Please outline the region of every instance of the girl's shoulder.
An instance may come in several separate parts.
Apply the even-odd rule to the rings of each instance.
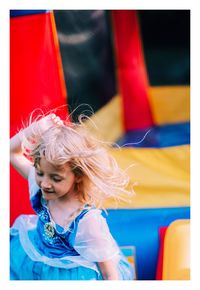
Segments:
[[[90,208],[90,209],[83,213],[83,217],[82,215],[78,222],[78,230],[79,234],[84,232],[89,234],[92,235],[94,234],[97,235],[97,232],[102,231],[106,231],[107,233],[108,228],[106,220],[103,216],[102,214],[102,210],[95,208]]]
[[[82,212],[80,217],[81,222],[91,221],[94,220],[98,220],[102,218],[103,217],[102,214],[102,210],[99,209],[94,207],[86,206],[84,210]]]
[[[94,207],[88,206],[86,205],[79,215],[75,218],[75,220],[77,224],[77,225],[84,224],[88,223],[90,220],[96,220],[100,218],[101,214],[102,211]]]

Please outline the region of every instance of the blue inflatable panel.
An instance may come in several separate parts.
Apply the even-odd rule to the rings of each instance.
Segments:
[[[149,128],[143,129],[139,129],[132,131],[127,132],[121,139],[116,142],[118,145],[126,147],[144,147],[159,148],[173,146],[183,145],[190,144],[190,123],[188,122],[186,123],[170,124],[168,125],[156,126]]]
[[[170,208],[126,209],[107,209],[108,215],[107,217],[105,213],[102,214],[106,217],[111,233],[116,240],[119,246],[136,246],[136,265],[138,277],[139,280],[154,280],[156,275],[156,270],[158,258],[159,248],[159,228],[163,226],[167,226],[173,221],[177,219],[190,219],[190,207],[181,207],[177,208]]]
[[[37,14],[49,12],[49,10],[10,10],[10,17],[23,16],[35,14]]]

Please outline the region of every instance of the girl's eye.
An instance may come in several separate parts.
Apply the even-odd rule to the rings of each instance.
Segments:
[[[63,179],[54,178],[53,177],[53,181],[55,182],[59,182]]]
[[[35,173],[39,176],[43,176],[43,173],[35,171],[37,172]]]

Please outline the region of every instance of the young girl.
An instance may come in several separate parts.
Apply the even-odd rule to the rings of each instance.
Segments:
[[[28,180],[30,193],[30,201],[36,215],[22,215],[17,218],[11,229],[10,256],[10,280],[130,280],[134,279],[132,268],[125,258],[111,235],[105,219],[101,214],[101,209],[104,199],[110,197],[116,197],[121,194],[127,193],[125,189],[128,180],[118,167],[115,161],[100,144],[85,131],[82,123],[76,124],[64,122],[54,114],[49,114],[26,128],[11,138],[10,156],[12,165]]]

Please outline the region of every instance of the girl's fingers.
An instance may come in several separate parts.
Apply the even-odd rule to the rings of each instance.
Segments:
[[[53,122],[59,125],[63,125],[64,124],[63,121],[59,118],[61,117],[59,117],[54,114],[53,114],[52,118]]]
[[[50,118],[51,116],[51,119],[55,119],[56,117],[56,115],[55,114],[51,114]]]
[[[56,114],[51,114],[49,115],[48,115],[40,120],[39,119],[38,126],[39,124],[39,129],[43,132],[47,130],[53,126],[56,125],[60,125],[58,126],[64,125],[63,121],[59,118],[61,117],[56,116]]]
[[[64,125],[63,121],[61,119],[58,123],[58,125]]]
[[[59,123],[60,122],[60,118],[58,117],[57,116],[54,120],[55,123]]]

